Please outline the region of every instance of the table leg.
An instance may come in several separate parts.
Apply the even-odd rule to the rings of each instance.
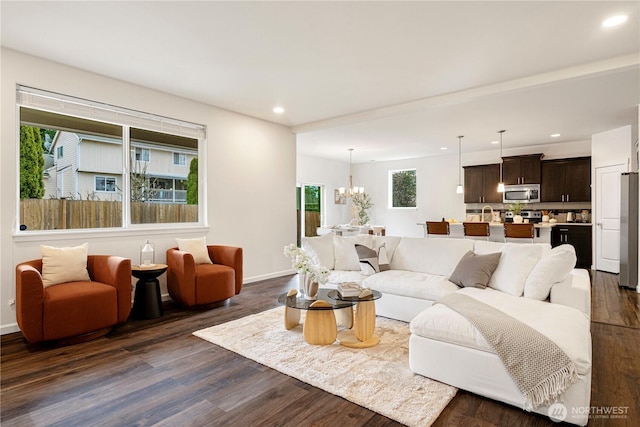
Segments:
[[[334,311],[330,309],[314,309],[311,307],[331,307],[328,303],[324,301],[318,300],[311,305],[309,310],[307,311],[303,327],[303,335],[307,343],[317,345],[325,345],[332,344],[337,339],[337,326]]]
[[[139,279],[136,285],[134,300],[134,305],[132,309],[133,317],[137,319],[150,319],[160,317],[163,313],[161,297],[159,286],[159,281],[156,279]]]
[[[375,326],[375,301],[362,301],[357,304],[356,309],[354,327],[354,333],[350,334],[344,333],[340,335],[340,344],[347,347],[358,348],[365,348],[374,346],[379,343],[379,337],[374,334]]]

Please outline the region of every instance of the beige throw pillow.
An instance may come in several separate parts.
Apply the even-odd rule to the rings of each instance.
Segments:
[[[184,239],[177,238],[176,240],[180,251],[184,251],[189,253],[193,256],[195,264],[213,264],[209,256],[208,251],[206,244],[206,238],[202,236],[202,238]]]
[[[67,282],[78,281],[89,281],[90,277],[87,270],[88,242],[76,247],[64,247],[60,248],[42,245],[40,247],[42,258],[42,275],[44,288],[50,286]]]

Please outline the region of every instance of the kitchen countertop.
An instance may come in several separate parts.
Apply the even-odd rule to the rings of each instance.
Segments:
[[[555,226],[566,226],[570,225],[585,226],[590,226],[593,224],[591,223],[574,222],[570,223],[561,223],[557,222],[555,223],[542,222],[538,223],[534,223],[534,228],[551,228]],[[490,227],[503,227],[504,222],[489,222]],[[450,223],[450,226],[462,226],[463,222],[456,222],[454,223]],[[416,223],[419,225],[426,226],[426,223]]]

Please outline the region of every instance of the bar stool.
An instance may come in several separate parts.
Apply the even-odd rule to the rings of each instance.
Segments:
[[[463,222],[463,227],[465,239],[467,237],[485,237],[487,241],[489,241],[490,231],[490,227],[488,222]]]
[[[531,243],[535,242],[534,241],[534,223],[504,223],[504,231],[505,243],[508,238],[519,239],[531,239]]]
[[[426,228],[427,236],[433,235],[450,236],[450,227],[449,222],[445,221],[426,221]]]

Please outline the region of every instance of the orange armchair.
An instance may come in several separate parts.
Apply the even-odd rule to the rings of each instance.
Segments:
[[[74,337],[70,342],[78,342],[99,337],[109,332],[113,326],[127,320],[131,307],[131,260],[121,257],[105,255],[89,255],[87,259],[87,269],[91,280],[70,282],[44,287],[42,277],[42,259],[20,263],[16,267],[16,312],[18,325],[26,339],[32,344],[42,341],[57,340]]]
[[[241,292],[243,277],[243,253],[242,248],[229,246],[215,245],[207,245],[208,254],[213,264],[195,264],[193,256],[189,252],[181,251],[176,248],[169,248],[166,253],[166,262],[168,266],[167,275],[167,285],[169,294],[174,301],[186,306],[194,306],[223,301]]]

